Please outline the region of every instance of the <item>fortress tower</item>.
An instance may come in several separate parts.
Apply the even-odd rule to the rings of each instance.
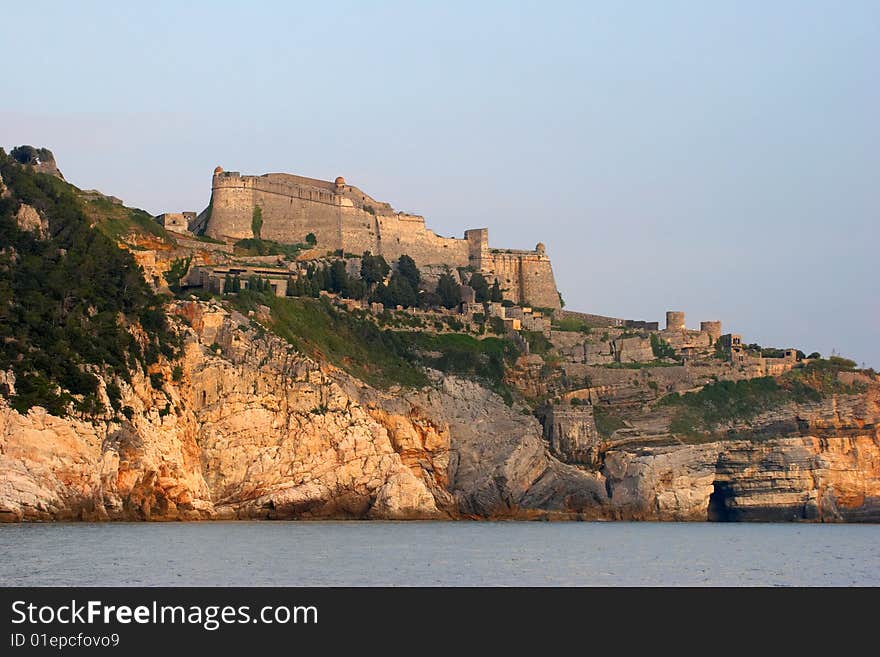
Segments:
[[[685,330],[685,313],[678,311],[666,311],[666,330]]]
[[[722,321],[701,321],[700,326],[701,333],[702,332],[708,333],[713,341],[717,341],[720,337],[722,332]]]
[[[358,188],[350,185],[340,176],[332,182],[283,173],[273,173],[251,176],[225,171],[219,166],[213,171],[211,205],[199,220],[210,238],[232,241],[254,237],[254,221],[257,210],[262,221],[260,237],[288,244],[304,242],[308,234],[314,234],[321,254],[338,251],[360,255],[367,251],[393,261],[406,253],[419,265],[445,265],[453,269],[470,266],[488,275],[490,279],[498,278],[506,297],[517,303],[559,309],[560,303],[550,262],[542,243],[533,251],[490,249],[487,228],[466,230],[464,239],[441,237],[426,227],[424,217],[395,211],[390,204],[376,200]]]

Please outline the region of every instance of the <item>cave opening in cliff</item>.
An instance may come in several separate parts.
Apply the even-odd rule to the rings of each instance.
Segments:
[[[710,495],[707,513],[707,520],[711,522],[729,522],[734,520],[732,513],[728,505],[728,500],[732,498],[730,490],[724,483],[714,482],[713,487],[713,491]]]

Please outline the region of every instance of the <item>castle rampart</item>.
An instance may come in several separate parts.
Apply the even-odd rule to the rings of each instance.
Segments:
[[[498,279],[506,298],[518,303],[528,303],[539,307],[558,308],[560,304],[550,261],[541,243],[534,252],[489,249],[487,228],[467,230],[463,239],[439,236],[425,226],[424,217],[395,211],[390,204],[377,201],[358,188],[347,184],[341,177],[332,182],[283,173],[272,173],[259,176],[243,176],[237,172],[225,172],[218,166],[213,177],[210,213],[205,231],[208,236],[224,240],[236,240],[254,237],[254,213],[258,207],[261,220],[260,238],[286,243],[302,243],[308,234],[315,234],[320,252],[340,251],[357,254],[368,251],[393,261],[406,253],[419,265],[445,265],[451,268],[470,267],[485,273],[490,280]]]

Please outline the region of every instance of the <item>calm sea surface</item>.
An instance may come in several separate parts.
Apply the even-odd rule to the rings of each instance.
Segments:
[[[880,525],[473,522],[210,522],[206,523],[0,524],[0,585],[101,585],[240,585],[244,586],[297,585],[526,585],[880,585]]]

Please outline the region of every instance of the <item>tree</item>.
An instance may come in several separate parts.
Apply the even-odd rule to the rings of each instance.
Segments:
[[[440,307],[442,304],[442,300],[438,294],[434,292],[428,292],[426,291],[421,293],[419,301],[422,308],[431,309]]]
[[[329,267],[326,265],[316,270],[315,277],[319,290],[332,291],[332,282]]]
[[[175,293],[180,291],[180,281],[186,274],[189,270],[192,260],[192,256],[185,258],[178,258],[173,261],[169,269],[165,274],[165,278],[169,286]]]
[[[367,293],[367,287],[363,280],[352,277],[348,277],[343,295],[347,298],[356,299],[363,299]]]
[[[372,286],[384,280],[390,271],[390,267],[382,256],[373,256],[368,252],[364,252],[361,263],[361,279],[367,284]]]
[[[490,301],[490,289],[487,281],[481,273],[476,272],[471,275],[469,282],[469,286],[475,291],[475,301],[479,303]]]
[[[502,291],[500,287],[499,280],[496,278],[490,290],[489,295],[489,301],[494,302],[501,302],[503,299],[503,295]]]
[[[252,231],[254,239],[261,240],[261,230],[263,225],[262,210],[259,205],[255,205],[252,215]]]
[[[255,274],[248,279],[248,290],[260,293],[269,291],[272,288],[268,280]]]
[[[36,164],[38,161],[38,153],[37,149],[29,145],[24,145],[13,148],[10,152],[10,156],[18,162],[25,165]]]
[[[348,288],[348,276],[345,263],[343,260],[335,260],[330,267],[330,276],[329,287],[330,291],[337,293],[342,293]]]
[[[306,243],[312,247],[316,246],[317,242],[317,238],[316,238],[315,234],[310,232],[310,233],[306,235],[305,240]]]
[[[438,282],[437,291],[443,306],[447,308],[453,308],[457,306],[461,303],[461,293],[459,284],[455,280],[452,275],[448,273],[444,273],[440,277]]]
[[[411,307],[418,304],[418,296],[416,292],[412,287],[408,279],[403,276],[400,272],[395,272],[392,276],[388,286],[388,293],[394,305],[399,305],[405,307]]]
[[[821,354],[818,352],[811,352],[807,358],[811,360],[816,359],[821,359]]]
[[[420,271],[417,267],[413,259],[409,256],[404,254],[398,259],[397,270],[409,283],[412,288],[415,292],[419,291],[421,279],[420,275]]]

